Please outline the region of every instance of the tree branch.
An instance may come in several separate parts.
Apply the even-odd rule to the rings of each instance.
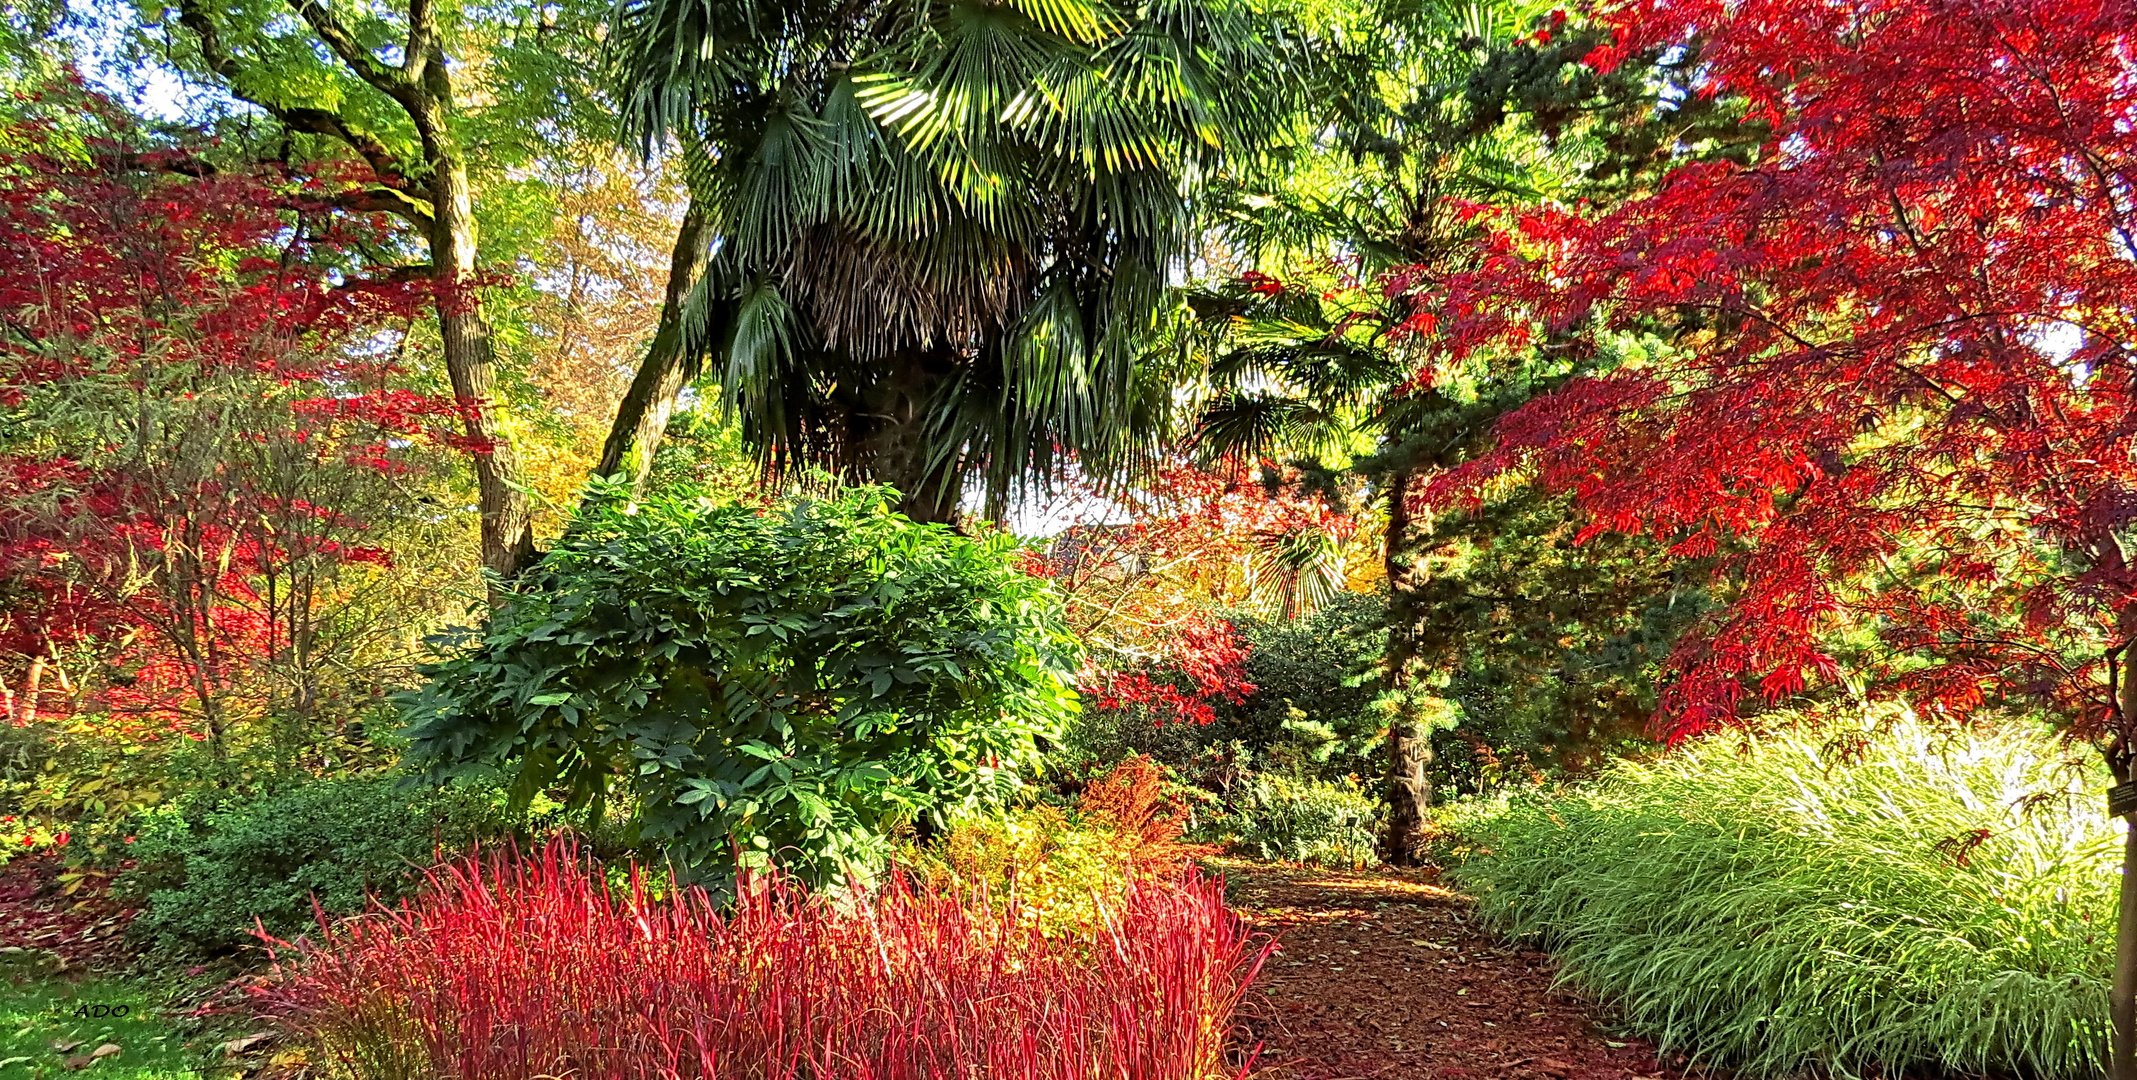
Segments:
[[[387,186],[374,186],[354,190],[326,198],[323,202],[341,209],[363,213],[388,213],[396,215],[425,230],[429,228],[433,219],[433,209],[426,193],[409,191]]]
[[[351,209],[393,213],[427,230],[431,219],[431,196],[425,187],[411,182],[401,161],[379,138],[354,125],[339,113],[321,108],[277,102],[241,88],[241,69],[235,54],[228,47],[200,0],[180,0],[179,22],[196,36],[203,61],[210,71],[222,79],[232,95],[267,112],[291,131],[327,136],[345,144],[385,183],[332,201]]]
[[[366,82],[395,100],[406,104],[404,95],[415,86],[406,69],[384,63],[370,50],[362,46],[333,12],[320,0],[291,0],[291,5],[330,50]]]
[[[422,85],[429,73],[429,67],[437,50],[437,30],[433,0],[409,0],[409,27],[404,60],[404,74],[411,85]]]

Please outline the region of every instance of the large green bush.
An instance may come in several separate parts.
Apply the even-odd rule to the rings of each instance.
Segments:
[[[502,769],[517,796],[561,786],[571,806],[627,801],[641,835],[687,869],[715,873],[735,859],[778,859],[819,879],[877,863],[895,826],[1003,800],[1076,705],[1068,680],[1075,660],[1050,586],[1015,569],[1016,546],[1006,537],[972,538],[892,514],[882,489],[860,489],[764,511],[689,497],[604,501],[569,532],[476,639],[428,669],[429,685],[409,701],[412,760],[436,775]]]
[[[127,849],[134,862],[115,882],[121,894],[145,905],[131,930],[163,947],[198,953],[219,953],[250,943],[256,920],[272,934],[287,937],[305,930],[315,921],[314,901],[329,914],[361,911],[368,895],[390,900],[415,883],[441,852],[450,855],[504,829],[505,823],[494,789],[411,787],[404,778],[380,776],[313,781],[259,797],[219,804],[208,796],[189,796],[138,815],[136,839]]]
[[[1898,720],[1877,728],[1802,729],[1754,739],[1716,735],[1647,765],[1624,764],[1592,786],[1455,810],[1446,823],[1471,850],[1452,876],[1480,897],[1482,914],[1509,932],[1536,935],[1564,962],[1564,977],[1613,1001],[1630,1026],[1669,1048],[1761,1077],[1817,1072],[2097,1076],[2105,1040],[2120,836],[2100,805],[2105,771],[2033,726],[1953,734]]]

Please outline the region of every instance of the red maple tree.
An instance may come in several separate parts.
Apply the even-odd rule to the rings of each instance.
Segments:
[[[0,580],[8,600],[0,626],[0,703],[13,723],[91,715],[105,739],[191,737],[219,755],[230,727],[266,712],[316,709],[320,675],[331,662],[343,570],[392,562],[373,527],[382,514],[409,512],[430,444],[456,443],[460,417],[451,399],[413,389],[398,362],[426,296],[406,284],[365,278],[357,253],[380,239],[309,199],[302,180],[276,171],[220,171],[179,150],[138,151],[116,139],[81,142],[40,122],[0,131]]]
[[[1448,498],[1515,469],[1576,497],[1596,529],[1668,537],[1680,553],[1741,552],[1720,562],[1728,604],[1677,649],[1662,714],[1671,733],[1691,733],[1843,674],[1828,645],[1836,625],[1880,627],[1884,659],[1864,674],[1929,714],[1961,717],[1997,706],[2049,711],[2101,747],[2119,784],[2137,769],[2136,574],[2128,548],[2137,519],[2137,6],[2122,0],[1633,0],[1606,10],[1615,41],[1588,58],[1599,68],[1673,42],[1699,49],[1706,93],[1732,95],[1772,131],[1755,163],[1686,165],[1650,193],[1603,213],[1544,207],[1503,220],[1482,269],[1447,282],[1400,281],[1452,363],[1543,341],[1595,359],[1597,370],[1503,419],[1494,451],[1438,479],[1426,498]],[[2137,986],[2137,829],[2131,833],[2114,1010],[2116,1075],[2133,1076],[2132,992]]]

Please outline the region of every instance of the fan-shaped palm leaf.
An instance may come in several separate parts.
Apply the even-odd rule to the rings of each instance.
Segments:
[[[1143,385],[1142,338],[1162,311],[1168,271],[1199,229],[1193,195],[1229,167],[1259,158],[1283,127],[1300,85],[1286,30],[1248,0],[1146,0],[1119,8],[1102,0],[798,0],[792,3],[622,0],[610,40],[627,132],[649,144],[671,137],[701,149],[706,168],[691,173],[718,239],[700,312],[736,311],[735,333],[690,338],[728,351],[723,386],[752,439],[773,459],[805,458],[926,493],[936,510],[976,480],[1000,508],[1017,478],[1056,467],[1067,454],[1101,478],[1131,471],[1166,398]],[[918,464],[885,473],[880,448],[899,439],[924,441],[925,453],[893,455]]]

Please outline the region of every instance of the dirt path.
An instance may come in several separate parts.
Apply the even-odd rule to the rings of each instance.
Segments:
[[[1549,962],[1542,954],[1496,942],[1473,925],[1469,902],[1418,874],[1326,872],[1227,860],[1211,860],[1227,876],[1235,907],[1281,943],[1259,980],[1260,993],[1245,1009],[1249,1037],[1262,1043],[1262,1080],[1458,1080],[1462,1078],[1546,1077],[1564,1080],[1683,1077],[1682,1069],[1659,1063],[1651,1045],[1599,1027],[1597,1010],[1565,991],[1552,989]]]

